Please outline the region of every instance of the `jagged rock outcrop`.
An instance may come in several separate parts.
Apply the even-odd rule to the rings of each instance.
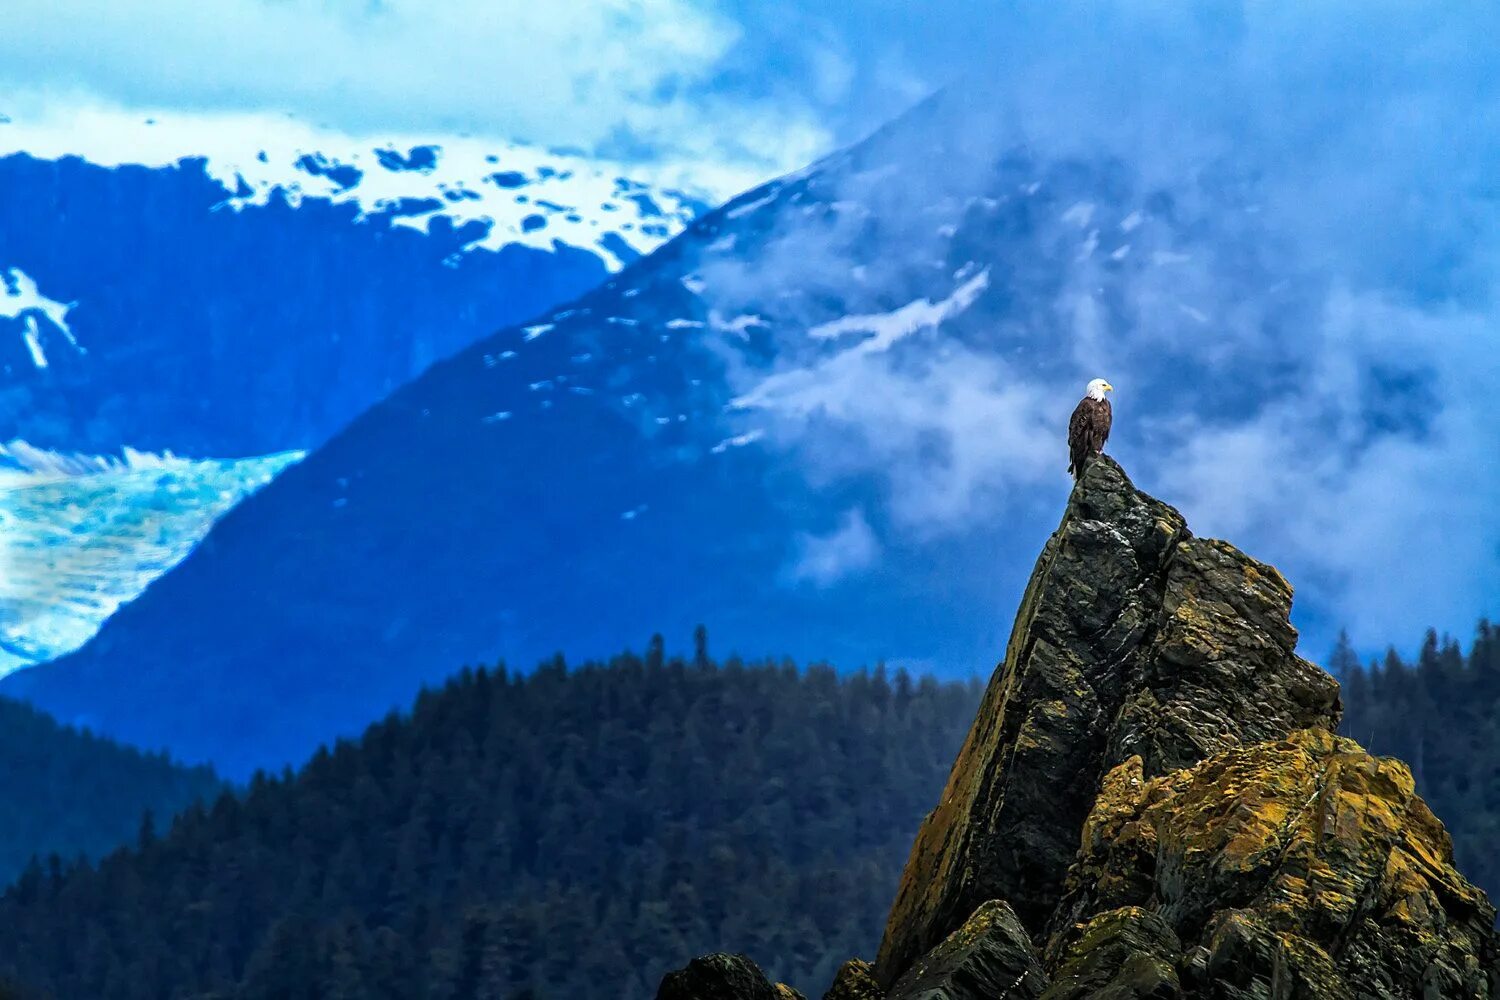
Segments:
[[[1029,582],[1005,656],[994,675],[940,800],[919,831],[874,966],[848,962],[824,1000],[965,1000],[982,997],[1051,1000],[1500,1000],[1495,910],[1455,869],[1447,832],[1418,796],[1404,764],[1371,756],[1352,741],[1333,736],[1340,714],[1337,684],[1295,653],[1290,587],[1276,570],[1219,541],[1194,538],[1176,510],[1136,490],[1116,463],[1104,456],[1090,463]]]
[[[823,1000],[885,1000],[885,993],[875,981],[872,966],[862,959],[851,959],[841,966],[830,989],[824,994]]]
[[[745,955],[717,953],[693,959],[685,968],[667,974],[660,985],[656,1000],[806,1000],[801,994],[784,984],[770,982],[757,965]]]
[[[1173,1000],[1182,996],[1178,964],[1182,949],[1180,940],[1160,916],[1138,907],[1125,907],[1101,914],[1077,931],[1075,944],[1057,965],[1052,985],[1043,995],[1043,1000]]]
[[[1032,1000],[1040,996],[1047,980],[1039,958],[1026,931],[1007,902],[996,900],[987,902],[901,978],[890,991],[889,1000],[988,1000],[998,997]]]
[[[1283,736],[1297,727],[1338,725],[1337,685],[1325,673],[1295,655],[1290,588],[1276,571],[1221,542],[1195,539],[1175,509],[1136,490],[1114,460],[1102,456],[1090,463],[1028,584],[1003,663],[997,668],[941,799],[919,833],[888,922],[876,966],[877,979],[887,987],[987,899],[1007,899],[1032,935],[1039,938],[1057,899],[1103,773],[1130,755],[1141,755],[1147,776],[1186,766],[1229,746]]]
[[[1150,953],[1179,970],[1198,996],[1251,997],[1265,994],[1255,984],[1275,984],[1272,995],[1345,998],[1478,997],[1490,996],[1495,911],[1483,894],[1453,870],[1451,840],[1414,790],[1411,774],[1401,762],[1373,758],[1353,741],[1305,729],[1279,741],[1229,749],[1192,768],[1145,781],[1140,758],[1133,757],[1110,772],[1082,832],[1082,849],[1068,876],[1068,892],[1052,919],[1051,964],[1085,962],[1100,949],[1091,929],[1101,920],[1127,930],[1164,924],[1170,931]]]

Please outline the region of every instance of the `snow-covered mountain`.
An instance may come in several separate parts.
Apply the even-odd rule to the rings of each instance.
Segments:
[[[523,145],[455,136],[347,136],[281,116],[140,115],[73,107],[64,113],[0,116],[0,437],[26,472],[0,477],[0,545],[13,567],[0,586],[1,671],[65,652],[85,640],[103,618],[181,556],[236,499],[286,465],[287,454],[319,444],[351,418],[436,360],[503,325],[582,292],[669,239],[740,178],[734,172],[642,170]],[[98,467],[70,460],[63,476],[45,451],[115,456]],[[148,461],[146,454],[252,458]]]
[[[40,447],[103,453],[129,448],[197,455],[242,455],[311,447],[427,365],[492,330],[587,289],[673,236],[740,177],[711,170],[690,186],[680,172],[646,171],[522,145],[455,136],[349,136],[274,116],[153,116],[72,108],[65,114],[0,117],[0,441],[19,437]]]
[[[127,450],[121,458],[72,455],[41,451],[15,442],[0,448],[0,676],[72,651],[90,638],[105,619],[188,553],[220,515],[301,456],[294,452],[242,460],[194,461]]]
[[[549,308],[455,353],[385,399],[223,518],[200,547],[72,655],[0,682],[58,715],[238,773],[300,757],[319,741],[356,728],[462,663],[503,657],[522,669],[561,648],[576,656],[612,651],[652,629],[683,639],[702,621],[717,650],[827,657],[849,667],[881,659],[961,671],[999,655],[1021,586],[1067,492],[1064,425],[1086,379],[1105,374],[1118,387],[1113,452],[1147,488],[1180,501],[1198,524],[1233,532],[1300,583],[1298,617],[1328,636],[1359,560],[1395,558],[1390,529],[1358,503],[1371,463],[1429,448],[1454,414],[1437,406],[1449,377],[1418,338],[1374,358],[1348,348],[1377,320],[1385,348],[1407,328],[1334,283],[1264,208],[1262,182],[1228,162],[1178,178],[1109,157],[1042,155],[985,130],[985,106],[946,94],[850,150],[736,198],[567,306]],[[1286,494],[1324,498],[1287,513]]]

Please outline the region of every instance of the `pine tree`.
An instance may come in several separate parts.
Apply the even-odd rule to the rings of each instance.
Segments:
[[[693,639],[694,646],[693,663],[694,667],[701,670],[706,669],[711,665],[708,649],[708,636],[706,627],[700,623],[694,628]]]

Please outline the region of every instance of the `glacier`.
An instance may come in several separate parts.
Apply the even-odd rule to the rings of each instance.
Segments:
[[[124,449],[121,456],[76,455],[35,448],[19,440],[0,446],[0,676],[72,651],[87,642],[116,609],[138,596],[148,584],[186,556],[225,512],[303,456],[296,451],[239,459],[191,459]]]

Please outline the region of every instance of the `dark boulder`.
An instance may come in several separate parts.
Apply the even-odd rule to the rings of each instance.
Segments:
[[[1179,938],[1159,916],[1140,908],[1128,907],[1098,915],[1082,929],[1058,968],[1051,987],[1043,994],[1042,1000],[1175,1000],[1183,996],[1177,968],[1182,949]]]
[[[979,908],[966,921],[903,976],[890,991],[889,1000],[1033,1000],[1041,996],[1047,980],[1039,958],[1026,931],[1009,905],[1001,901],[990,901]]]
[[[801,994],[783,984],[772,984],[757,965],[745,955],[717,953],[693,959],[685,968],[667,974],[660,985],[656,1000],[804,1000]]]
[[[886,1000],[886,994],[875,981],[871,964],[861,959],[851,959],[841,966],[830,989],[823,995],[823,1000]]]

